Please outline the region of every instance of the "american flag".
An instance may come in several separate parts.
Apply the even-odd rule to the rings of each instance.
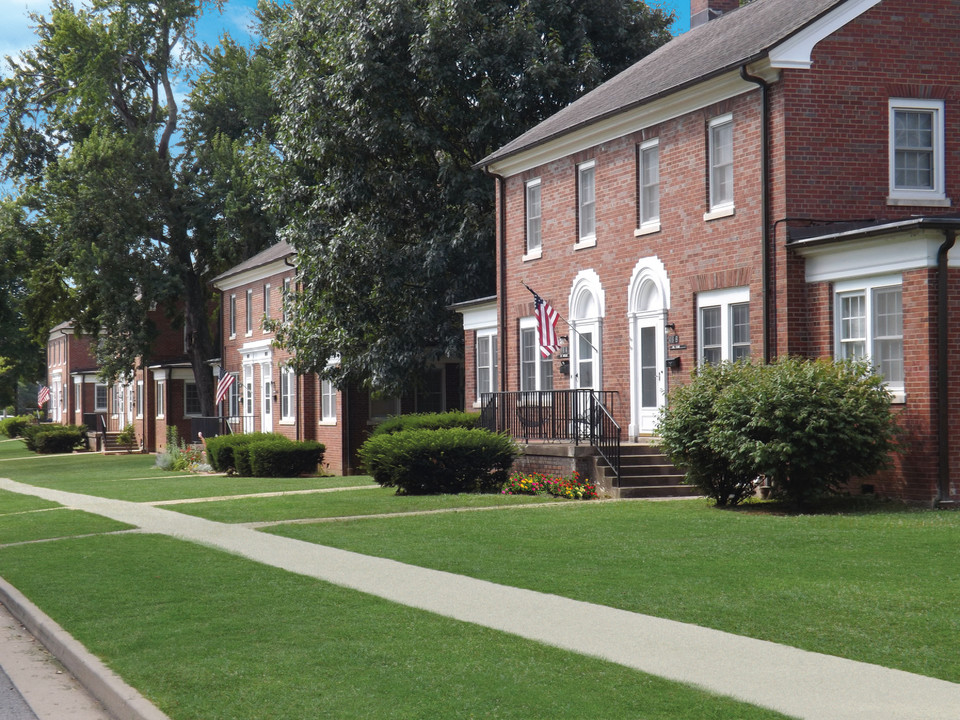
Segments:
[[[531,290],[534,296],[535,308],[535,315],[537,322],[540,349],[541,355],[545,358],[550,357],[552,353],[559,349],[559,343],[556,333],[556,327],[559,316],[549,303],[543,299],[535,292]]]
[[[221,376],[217,387],[215,403],[218,404],[224,400],[228,393],[229,389],[236,379],[236,375],[226,373]]]
[[[50,400],[50,391],[49,387],[45,386],[40,386],[38,393],[38,407],[41,407]]]

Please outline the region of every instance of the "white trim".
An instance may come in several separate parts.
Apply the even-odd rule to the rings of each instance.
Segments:
[[[532,260],[540,259],[542,256],[542,246],[533,251],[525,254],[521,257],[521,262],[526,262]]]
[[[730,217],[735,215],[735,206],[731,203],[718,206],[716,209],[704,213],[703,220],[707,222],[721,218]]]
[[[816,246],[796,248],[798,253],[805,258],[805,280],[809,283],[834,281],[855,277],[859,278],[936,267],[938,250],[945,240],[942,231],[932,230],[919,230],[896,235],[838,242]],[[960,256],[950,262],[951,267],[960,267]]]
[[[251,283],[261,282],[276,275],[285,275],[294,269],[285,262],[286,258],[295,257],[294,252],[284,258],[280,258],[264,265],[247,270],[214,283],[214,287],[222,291],[229,291]]]
[[[809,69],[812,65],[812,53],[815,46],[821,41],[881,2],[881,0],[853,0],[844,3],[770,50],[768,54],[771,66],[777,68],[790,68]]]
[[[489,328],[496,328],[497,322],[497,300],[492,300],[488,302],[457,310],[463,316],[463,327],[465,331],[486,329]]]
[[[597,222],[597,171],[595,158],[576,165],[576,196],[577,218],[577,241],[574,249],[596,246]],[[582,186],[582,179],[585,171],[591,171],[593,196],[590,202],[593,215],[593,231],[585,234],[583,230],[583,216],[582,212],[584,205]]]
[[[657,394],[658,408],[665,404],[668,387],[668,380],[665,361],[666,357],[665,326],[670,303],[670,282],[663,262],[656,256],[639,259],[635,266],[627,290],[627,314],[629,330],[630,414],[629,437],[652,430],[652,410],[641,407],[641,399],[640,346],[641,328],[653,325],[655,329],[657,366]],[[643,308],[643,288],[652,286],[656,291],[647,306]]]
[[[525,183],[524,190],[524,246],[525,252],[522,258],[523,261],[541,257],[542,253],[543,233],[543,207],[542,184],[540,178],[536,178]],[[539,214],[537,217],[539,222],[538,233],[538,242],[536,247],[531,250],[529,245],[530,237],[530,190],[537,187],[539,194]]]
[[[756,84],[742,80],[738,68],[716,78],[670,93],[659,99],[590,123],[578,129],[490,164],[488,168],[497,174],[509,177],[657,124],[679,117],[731,98],[757,90]],[[775,81],[778,74],[770,74],[765,63],[757,63],[756,68],[752,65],[748,68],[752,75],[763,73],[764,80]]]
[[[635,232],[635,236],[656,232],[660,230],[660,215],[659,211],[660,191],[660,172],[659,137],[642,142],[638,147],[636,160],[637,164],[636,170],[637,176],[637,200],[639,220],[639,227]],[[644,202],[644,170],[646,166],[644,159],[645,153],[655,148],[657,149],[657,211],[656,215],[648,219],[643,212]]]
[[[733,215],[735,203],[735,176],[736,164],[734,124],[733,113],[727,113],[710,119],[708,123],[707,154],[707,174],[709,206],[708,213],[704,216],[705,220]],[[729,199],[719,202],[715,202],[715,192],[717,185],[714,172],[716,167],[727,167],[714,165],[715,134],[718,128],[729,126],[730,134],[730,176]]]
[[[652,222],[648,224],[646,223],[634,231],[634,236],[639,237],[660,232],[661,226],[659,222]]]
[[[696,357],[698,366],[704,365],[703,352],[704,348],[702,310],[705,308],[720,307],[720,324],[721,336],[720,345],[722,362],[731,360],[733,347],[731,314],[730,307],[734,305],[749,304],[750,300],[750,290],[749,286],[736,287],[698,292],[696,301],[697,345]]]

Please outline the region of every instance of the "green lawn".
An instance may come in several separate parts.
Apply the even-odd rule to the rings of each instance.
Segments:
[[[535,719],[758,720],[784,716],[613,665],[409,608],[169,538],[141,534],[81,539],[0,549],[0,572],[175,720],[301,720],[305,718],[370,719],[496,718]]]
[[[285,525],[266,530],[277,534],[493,581],[700,625],[960,682],[960,613],[960,513],[931,511],[895,511],[847,515],[781,516],[718,510],[699,500],[666,502],[572,503],[545,511],[474,513],[308,525]]]
[[[464,718],[765,718],[778,716],[610,665],[417,611],[169,538],[137,535],[66,538],[118,529],[118,524],[13,493],[0,492],[0,543],[63,537],[55,542],[0,547],[0,572],[176,719],[222,717],[291,720],[307,717]],[[669,502],[557,502],[547,506],[278,526],[270,532],[484,579],[669,618],[960,682],[960,615],[960,514],[879,506],[870,512],[805,516],[776,515],[756,510],[721,511],[696,500]],[[152,470],[152,457],[77,455],[16,460],[0,442],[0,475],[27,483],[132,500],[190,498],[369,483],[369,478],[244,479],[170,474]],[[385,488],[170,506],[174,509],[228,522],[286,520],[524,503],[544,499],[496,496],[400,497]]]

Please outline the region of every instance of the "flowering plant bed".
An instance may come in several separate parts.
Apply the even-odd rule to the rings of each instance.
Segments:
[[[502,489],[502,494],[520,495],[541,495],[546,494],[569,499],[593,499],[597,497],[596,486],[584,480],[575,471],[572,477],[568,478],[549,476],[539,473],[530,473],[524,474],[514,471]]]

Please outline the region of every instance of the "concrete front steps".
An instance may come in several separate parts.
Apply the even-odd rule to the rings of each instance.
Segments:
[[[133,451],[132,449],[120,444],[118,440],[120,433],[116,432],[106,432],[103,437],[104,438],[102,446],[100,449],[101,453],[106,454],[127,454]]]
[[[699,494],[698,489],[693,486],[683,484],[683,474],[675,468],[654,443],[653,438],[641,438],[639,442],[621,444],[621,476],[618,488],[612,469],[600,460],[597,469],[604,474],[603,486],[611,489],[611,494],[622,499],[633,498],[692,497]]]

